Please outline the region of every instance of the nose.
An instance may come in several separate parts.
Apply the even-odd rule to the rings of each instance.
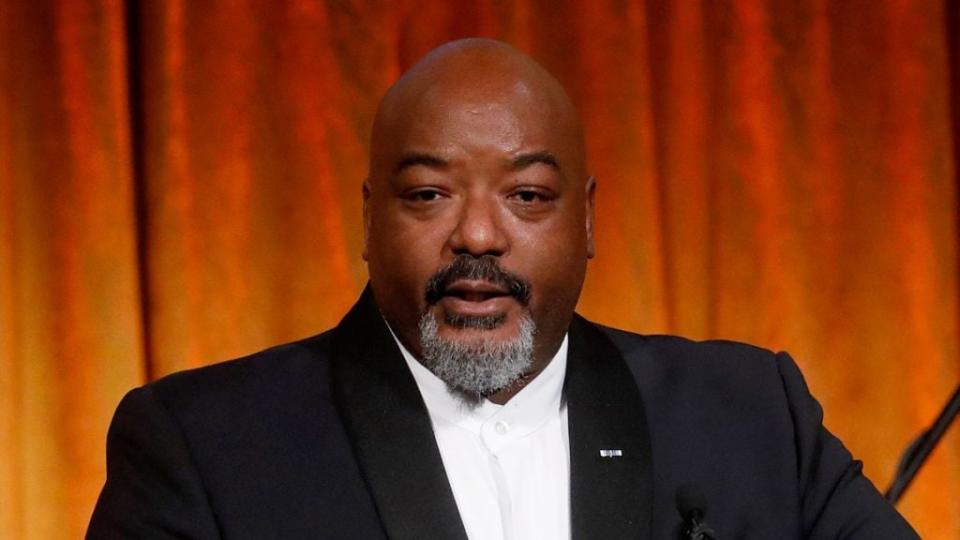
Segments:
[[[478,198],[467,198],[460,211],[458,222],[451,234],[448,241],[451,251],[456,255],[466,254],[478,257],[485,255],[502,256],[508,251],[508,240],[499,218],[496,203]]]

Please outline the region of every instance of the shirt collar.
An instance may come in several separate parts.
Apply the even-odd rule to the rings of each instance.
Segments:
[[[466,403],[462,397],[451,391],[448,385],[415,359],[390,330],[418,386],[434,425],[443,421],[477,433],[492,422],[503,423],[509,427],[513,439],[532,433],[551,417],[560,414],[562,403],[562,394],[567,362],[568,336],[565,335],[555,355],[540,373],[505,404],[501,406],[484,399],[478,405]]]

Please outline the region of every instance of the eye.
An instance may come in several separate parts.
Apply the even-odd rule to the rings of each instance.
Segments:
[[[516,198],[525,203],[532,203],[541,200],[542,196],[538,193],[534,191],[530,190],[525,190],[517,193]]]
[[[439,190],[432,188],[420,188],[407,193],[405,197],[408,201],[416,203],[428,203],[436,201],[443,196],[443,193]]]
[[[508,197],[515,202],[525,207],[537,207],[551,202],[555,199],[555,195],[551,192],[539,188],[525,187],[521,187],[511,192]]]

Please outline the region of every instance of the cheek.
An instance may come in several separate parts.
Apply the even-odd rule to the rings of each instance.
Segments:
[[[422,290],[427,280],[439,267],[439,260],[444,240],[438,232],[439,227],[432,227],[416,222],[385,218],[372,224],[368,247],[368,263],[371,279],[392,284],[391,288],[395,288],[409,296],[422,294]]]
[[[532,283],[546,297],[541,300],[548,303],[552,298],[576,296],[582,284],[587,260],[587,248],[586,235],[582,227],[578,228],[572,227],[570,222],[565,222],[533,230],[519,238],[514,247],[514,253],[526,270],[525,274]],[[562,301],[564,305],[570,302]]]
[[[532,224],[520,224],[515,228],[514,241],[515,251],[520,251],[534,255],[545,261],[550,260],[559,260],[567,266],[574,261],[569,258],[586,258],[587,252],[586,232],[583,219],[575,212],[565,212],[555,218]]]

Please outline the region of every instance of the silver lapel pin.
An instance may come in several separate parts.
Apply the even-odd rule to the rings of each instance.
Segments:
[[[622,457],[623,453],[621,449],[600,449],[599,454],[600,452],[600,457],[607,458],[618,457]]]

